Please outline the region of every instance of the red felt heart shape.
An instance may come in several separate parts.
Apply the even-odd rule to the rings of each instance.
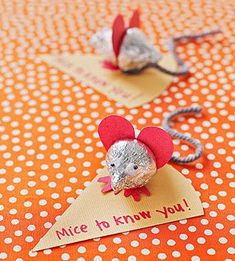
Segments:
[[[107,151],[109,149],[111,145],[115,143],[116,141],[128,139],[135,139],[135,134],[134,129],[131,123],[123,117],[115,115],[110,115],[102,120],[98,128],[98,133],[103,144]]]
[[[158,169],[164,166],[170,159],[172,155],[173,151],[173,144],[171,136],[165,131],[163,129],[156,127],[147,127],[143,129],[142,129],[139,135],[138,135],[137,139],[142,142],[150,148],[154,155],[156,160],[156,164]]]
[[[116,57],[118,57],[120,50],[123,38],[124,38],[126,31],[126,30],[123,17],[120,15],[118,15],[115,19],[113,23],[112,30],[112,40],[113,50]]]
[[[135,10],[133,13],[133,14],[129,22],[129,28],[133,28],[134,27],[139,28],[140,26],[140,15],[138,10]]]

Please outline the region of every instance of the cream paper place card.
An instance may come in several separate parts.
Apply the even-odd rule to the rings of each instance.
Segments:
[[[131,197],[127,198],[121,193],[115,195],[111,192],[104,195],[101,191],[102,185],[97,182],[98,176],[91,183],[66,211],[60,218],[40,240],[32,251],[37,251],[68,244],[119,233],[143,228],[193,217],[200,216],[204,214],[199,195],[188,180],[179,172],[174,168],[169,165],[167,165],[158,171],[158,172],[147,185],[147,187],[151,193],[151,197],[143,196],[139,202],[134,201]],[[107,175],[107,171],[103,168],[102,175]]]
[[[109,98],[121,103],[128,108],[138,107],[152,100],[161,94],[170,84],[172,80],[172,76],[170,76],[161,72],[156,69],[148,69],[137,75],[126,75],[119,70],[113,71],[103,67],[104,58],[96,55],[91,54],[83,55],[74,53],[76,54],[45,55],[40,56],[42,60],[46,62],[50,65],[74,77],[76,80],[86,82],[88,85]],[[163,57],[159,64],[164,67],[172,71],[176,70],[176,63],[174,58],[169,54],[168,54],[163,56]]]

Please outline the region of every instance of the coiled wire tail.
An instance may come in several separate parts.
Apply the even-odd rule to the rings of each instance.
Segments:
[[[169,126],[172,119],[177,116],[184,114],[194,113],[195,114],[200,113],[202,109],[202,107],[198,106],[194,107],[190,107],[186,108],[178,109],[167,116],[165,118],[162,125],[166,132],[167,132],[174,138],[181,139],[179,140],[184,140],[192,144],[196,149],[194,154],[186,157],[181,157],[173,156],[171,157],[171,161],[182,164],[189,163],[190,163],[196,160],[202,155],[203,151],[203,149],[201,143],[197,140],[196,140],[185,134],[180,133],[174,130]]]
[[[182,41],[185,40],[194,40],[205,37],[214,35],[223,32],[219,29],[215,30],[214,30],[202,33],[196,34],[183,35],[178,37],[173,38],[167,41],[167,46],[169,51],[173,56],[176,61],[179,68],[177,71],[171,71],[157,63],[151,63],[147,64],[143,67],[129,70],[123,72],[127,74],[137,74],[149,68],[155,68],[164,73],[169,75],[176,76],[184,76],[188,75],[189,71],[189,69],[187,65],[180,59],[176,51],[177,43]]]

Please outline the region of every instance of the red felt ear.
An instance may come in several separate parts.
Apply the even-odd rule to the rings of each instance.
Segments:
[[[107,151],[109,149],[111,145],[115,143],[117,141],[125,139],[135,139],[135,134],[134,129],[131,123],[123,117],[115,115],[111,115],[103,119],[99,125],[98,129],[98,133],[103,144]]]
[[[154,155],[156,159],[156,164],[158,169],[164,166],[170,159],[172,155],[173,151],[173,144],[171,136],[165,131],[160,128],[156,127],[147,127],[142,130],[137,138],[137,139],[145,144],[150,148]]]
[[[129,22],[129,28],[137,27],[138,29],[140,26],[140,15],[138,10],[135,10],[133,13],[133,14]]]
[[[118,57],[120,50],[121,44],[124,36],[126,32],[124,21],[123,17],[120,15],[118,15],[115,19],[113,23],[112,30],[112,40],[113,50],[116,57]]]

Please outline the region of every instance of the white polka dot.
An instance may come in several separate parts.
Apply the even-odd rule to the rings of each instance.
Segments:
[[[180,234],[180,236],[179,236],[181,240],[185,240],[189,237],[185,234]]]
[[[0,259],[7,259],[8,256],[6,252],[0,252]]]
[[[126,249],[124,247],[120,247],[119,249],[118,247],[118,253],[121,254],[125,254],[126,253]]]
[[[107,248],[104,244],[100,244],[98,248],[98,251],[101,252],[105,252]]]
[[[35,225],[30,225],[26,228],[30,231],[34,231],[36,229]]]
[[[65,261],[68,260],[70,260],[70,255],[66,253],[64,253],[61,255],[61,259]]]
[[[139,236],[140,239],[146,239],[147,238],[147,234],[145,233],[140,233]]]
[[[235,235],[235,228],[231,228],[229,232],[231,233],[229,234]]]
[[[31,236],[27,236],[25,239],[26,242],[33,242],[34,238]]]
[[[23,234],[21,230],[16,230],[14,234],[16,235],[14,236],[21,236]]]
[[[50,249],[47,249],[43,250],[43,253],[46,255],[48,255],[52,253],[52,250]]]
[[[164,253],[159,253],[157,256],[159,260],[165,260],[167,257],[168,256]]]
[[[139,242],[135,240],[131,241],[131,246],[134,247],[138,247],[139,246]]]
[[[207,250],[208,255],[215,255],[216,251],[212,248],[211,248]]]
[[[86,252],[86,248],[84,246],[80,246],[77,250],[80,254],[81,252],[81,254]]]
[[[198,243],[200,244],[204,244],[206,242],[205,238],[201,237],[200,236],[197,240]]]
[[[228,215],[227,218],[229,221],[234,221],[235,220],[235,216],[233,215]]]
[[[20,245],[16,245],[13,247],[13,251],[18,252],[20,252],[22,248]]]
[[[186,244],[186,249],[190,251],[194,250],[194,246],[191,244]]]
[[[167,243],[169,246],[173,246],[177,243],[173,240],[171,239],[167,241]]]
[[[9,237],[4,239],[4,243],[9,244],[13,243],[12,242],[12,238]]]
[[[145,248],[141,250],[141,252],[144,256],[145,254],[145,256],[150,254],[150,250],[146,248]]]
[[[159,233],[159,229],[156,227],[155,227],[151,229],[151,231],[154,235],[155,234]]]
[[[174,225],[169,225],[168,228],[169,230],[174,231],[178,228]]]
[[[156,238],[152,240],[152,244],[155,245],[159,245],[160,244],[160,240]]]
[[[116,244],[120,244],[122,241],[120,238],[116,237],[113,239],[113,242]]]
[[[229,247],[227,250],[228,253],[231,254],[235,254],[235,248],[233,247]]]
[[[2,226],[1,224],[0,228],[0,232],[6,231],[5,230],[5,226]]]
[[[173,251],[172,254],[173,257],[177,258],[181,256],[180,252],[178,251]]]
[[[213,233],[210,229],[206,229],[205,231],[204,229],[204,234],[208,236],[212,235]]]

